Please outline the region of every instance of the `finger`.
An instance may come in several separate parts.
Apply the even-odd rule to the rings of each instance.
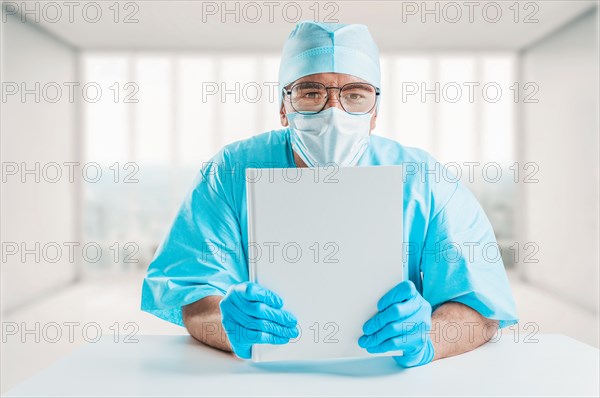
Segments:
[[[250,346],[245,343],[242,332],[242,328],[240,325],[229,319],[223,319],[222,323],[225,330],[233,352],[239,357],[245,359],[250,359],[251,357]]]
[[[265,344],[284,344],[289,342],[289,338],[276,335],[264,331],[248,329],[241,326],[240,333],[240,337],[238,342],[242,345]]]
[[[377,332],[390,323],[400,321],[419,311],[423,305],[422,300],[418,300],[416,296],[407,301],[395,304],[378,313],[366,322],[363,327],[363,331],[366,336]]]
[[[290,338],[277,335],[264,331],[251,329],[244,326],[231,319],[223,320],[223,324],[227,333],[228,338],[234,350],[238,356],[246,358],[245,353],[241,352],[243,348],[254,344],[284,344],[289,342]]]
[[[402,333],[403,324],[399,322],[395,322],[387,325],[380,330],[376,333],[371,335],[364,335],[359,338],[358,342],[360,347],[367,349],[380,344],[384,341],[391,338],[401,335]]]
[[[383,342],[383,343],[373,347],[370,347],[366,349],[368,353],[375,354],[384,353],[390,351],[396,351],[401,350],[399,343],[396,341],[400,339],[401,338],[396,338],[392,339],[389,339]]]
[[[222,300],[221,307],[224,307],[233,313],[233,318],[241,320],[242,318],[248,321],[249,319],[244,317],[249,317],[257,319],[265,319],[287,327],[295,327],[297,323],[297,319],[294,315],[287,311],[272,307],[265,303],[253,301],[248,301],[241,297],[233,295],[232,297]]]
[[[251,282],[247,282],[236,285],[234,292],[237,296],[247,301],[255,301],[264,303],[275,308],[281,308],[283,305],[283,300],[277,295],[273,292],[255,283]]]
[[[260,319],[254,319],[242,325],[244,327],[249,330],[265,332],[274,335],[281,337],[288,338],[294,338],[298,337],[299,333],[297,327],[286,327],[266,320]]]
[[[423,345],[423,341],[420,335],[415,334],[406,335],[398,336],[388,339],[375,346],[366,348],[367,352],[374,354],[379,353],[384,353],[390,351],[395,351],[402,350],[404,354],[409,355],[409,353],[413,353],[417,352],[421,349]]]
[[[372,347],[380,344],[384,341],[391,338],[412,335],[426,331],[427,325],[421,321],[420,314],[413,314],[402,321],[390,323],[374,334],[361,336],[359,339],[359,345],[364,348]]]
[[[244,309],[247,314],[255,318],[268,320],[279,324],[284,326],[291,327],[295,327],[298,321],[294,315],[289,312],[285,310],[274,308],[263,303],[257,302],[249,302]]]
[[[393,288],[382,297],[379,301],[377,305],[379,311],[383,311],[394,303],[398,303],[409,299],[417,295],[418,293],[415,286],[413,282],[409,280],[404,281]]]
[[[232,347],[234,354],[243,359],[251,359],[251,346],[238,346],[236,347]]]
[[[298,331],[296,328],[297,322],[293,322],[291,321],[286,324],[277,323],[265,318],[263,313],[257,312],[257,318],[248,313],[248,302],[241,302],[231,301],[227,306],[227,317],[236,323],[247,329],[263,331],[284,337],[293,338],[297,337]],[[270,308],[264,304],[260,303],[263,306]],[[273,311],[280,311],[282,310],[277,310],[273,309]],[[239,307],[245,305],[245,307],[241,308]],[[259,303],[251,303],[254,304],[259,304]]]

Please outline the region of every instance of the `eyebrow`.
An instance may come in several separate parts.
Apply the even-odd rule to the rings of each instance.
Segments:
[[[353,82],[345,85],[344,86],[344,87],[352,89],[353,88],[358,88],[354,86],[356,86],[366,89],[370,91],[373,91],[373,87],[370,85],[366,83],[358,82]]]
[[[323,84],[318,82],[307,82],[309,81],[305,82],[296,83],[296,85],[302,85],[302,88],[320,88],[326,85]]]

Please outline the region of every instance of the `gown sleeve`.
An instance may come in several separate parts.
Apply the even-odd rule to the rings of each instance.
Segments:
[[[428,300],[434,310],[445,302],[452,301],[461,303],[472,308],[488,319],[498,320],[500,328],[510,326],[518,321],[513,297],[492,226],[475,197],[462,183],[458,182],[442,188],[447,194],[440,208],[433,213],[425,239],[424,248],[421,254],[421,270],[423,277],[423,297]]]
[[[230,285],[248,280],[248,273],[240,229],[239,216],[231,206],[231,200],[233,185],[219,169],[222,163],[212,161],[205,164],[197,177],[193,188],[187,195],[175,218],[170,230],[161,243],[149,267],[143,283],[141,309],[167,321],[183,326],[181,307],[211,295],[224,295]],[[224,159],[223,153],[214,158]]]

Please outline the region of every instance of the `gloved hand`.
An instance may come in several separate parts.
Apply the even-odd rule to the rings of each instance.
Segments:
[[[379,312],[363,325],[364,335],[359,338],[359,346],[366,349],[370,353],[381,353],[393,350],[403,350],[403,356],[394,356],[395,361],[402,367],[409,367],[420,366],[431,362],[434,356],[434,348],[428,333],[431,328],[431,316],[432,310],[431,306],[418,292],[414,284],[410,281],[404,281],[393,288],[380,299],[377,306]]]
[[[280,297],[271,291],[255,283],[249,282],[244,282],[239,284],[232,285],[220,303],[223,326],[226,332],[234,353],[239,357],[245,359],[251,359],[251,348],[253,344],[287,344],[290,338],[298,338],[297,320],[292,314],[282,309],[283,301]]]

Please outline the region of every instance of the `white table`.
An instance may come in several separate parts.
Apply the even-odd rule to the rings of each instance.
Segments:
[[[139,343],[115,343],[112,336],[106,336],[97,343],[86,345],[9,391],[6,396],[242,396],[254,395],[265,396],[460,396],[599,396],[599,350],[562,335],[539,335],[534,337],[540,341],[534,343],[514,342],[515,335],[503,335],[499,342],[489,343],[469,353],[435,362],[419,368],[400,369],[391,358],[358,359],[317,362],[254,364],[202,345],[188,336],[138,336]]]

